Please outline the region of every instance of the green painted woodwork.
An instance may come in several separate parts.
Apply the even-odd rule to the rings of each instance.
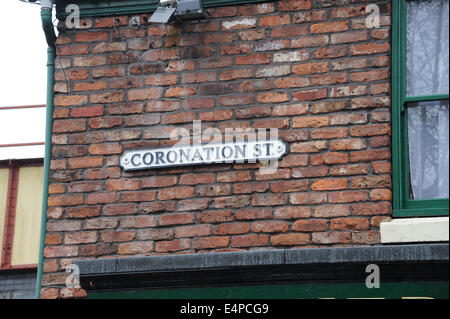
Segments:
[[[376,289],[368,289],[364,283],[308,284],[275,285],[259,286],[244,286],[174,289],[166,289],[144,290],[88,293],[88,298],[97,299],[308,299],[331,298],[341,299],[354,298],[379,298],[394,299],[419,297],[441,299],[448,299],[449,293],[449,287],[448,282],[405,282],[401,283],[381,283],[380,288]]]
[[[407,97],[406,92],[407,58],[406,39],[407,29],[407,17],[406,0],[393,1],[392,30],[392,152],[393,200],[393,217],[448,216],[449,210],[449,199],[413,200],[409,198],[409,191],[410,186],[409,175],[409,160],[407,120],[407,109],[406,104],[411,102],[432,101],[448,99],[448,94],[439,95]]]
[[[57,4],[57,15],[58,19],[64,18],[69,14],[64,11],[68,4],[79,4],[81,17],[106,16],[147,13],[153,12],[158,6],[160,0],[115,0],[107,1],[103,0],[99,1],[91,0],[64,0]],[[272,0],[204,0],[203,2],[205,7],[216,7],[220,6],[245,4],[266,2],[270,2]]]

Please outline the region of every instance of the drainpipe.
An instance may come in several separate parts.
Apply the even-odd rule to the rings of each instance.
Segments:
[[[41,15],[42,25],[48,46],[47,55],[47,85],[46,108],[46,126],[45,147],[44,170],[43,192],[41,218],[40,244],[36,290],[36,298],[39,299],[42,284],[42,280],[44,256],[45,239],[46,235],[47,211],[47,207],[50,169],[52,137],[53,115],[54,84],[55,68],[56,46],[56,36],[52,19],[52,11],[55,0],[41,0]]]

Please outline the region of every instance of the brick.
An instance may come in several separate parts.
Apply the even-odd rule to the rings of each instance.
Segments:
[[[135,190],[139,189],[140,184],[138,179],[121,179],[119,180],[107,180],[106,183],[106,189],[110,191]]]
[[[348,165],[344,165],[332,167],[330,170],[330,174],[333,176],[339,176],[360,175],[364,175],[368,174],[369,169],[367,164],[352,164]]]
[[[357,202],[366,201],[368,198],[368,193],[365,191],[339,191],[341,192],[336,192],[330,193],[328,199],[330,203],[340,203]]]
[[[274,80],[274,88],[278,89],[281,88],[296,88],[305,87],[309,85],[310,85],[310,81],[308,78],[304,77],[291,77],[289,78],[278,78]]]
[[[310,28],[311,32],[311,33],[315,34],[316,33],[327,33],[334,32],[345,31],[349,29],[349,21],[347,20],[342,20],[344,21],[328,22],[312,24]]]
[[[94,144],[89,147],[89,153],[93,155],[106,155],[121,154],[122,152],[122,146],[119,144]],[[70,164],[70,160],[69,158],[69,162]]]
[[[304,245],[309,243],[310,242],[310,238],[309,234],[295,233],[291,233],[293,234],[283,234],[272,236],[270,240],[273,246],[289,246]]]
[[[81,194],[78,194],[74,195],[59,195],[49,196],[48,201],[48,206],[52,207],[55,206],[73,206],[82,204],[83,200],[83,195]]]
[[[196,88],[190,87],[172,87],[168,89],[167,89],[164,96],[167,98],[180,97],[185,97],[195,95],[197,91]]]
[[[295,65],[292,68],[292,73],[296,75],[306,75],[318,73],[324,73],[329,71],[329,69],[328,62],[308,62],[310,63],[306,63]]]
[[[329,144],[325,141],[316,141],[314,142],[294,143],[291,146],[291,152],[296,153],[314,153],[321,152],[327,149]]]
[[[347,128],[332,128],[330,129],[315,129],[311,131],[311,138],[314,139],[328,139],[343,138],[347,137]]]
[[[87,104],[88,99],[87,96],[83,95],[68,95],[66,96],[56,96],[54,100],[54,105],[57,106],[78,106],[80,105]]]
[[[270,219],[272,216],[272,210],[273,209],[269,208],[259,207],[261,208],[247,208],[238,210],[235,214],[236,218],[236,220],[247,220],[266,219]]]
[[[104,242],[122,242],[131,241],[135,238],[136,232],[134,231],[115,231],[117,230],[111,231],[110,230],[102,232],[101,236],[101,240]]]
[[[171,252],[185,250],[191,248],[191,241],[188,239],[177,239],[179,240],[163,241],[156,242],[155,247],[155,251],[158,252]]]
[[[386,160],[391,158],[391,152],[388,150],[369,150],[365,151],[356,151],[351,153],[350,156],[350,161],[353,162],[364,162],[371,161]]]
[[[138,230],[137,233],[137,239],[140,240],[170,240],[174,238],[174,230],[172,229],[144,229],[142,230]]]
[[[121,243],[118,248],[118,254],[121,255],[132,255],[148,253],[152,252],[154,250],[153,245],[154,245],[153,241],[141,241],[143,242],[138,241],[140,242]]]
[[[271,184],[271,191],[275,193],[284,193],[291,192],[306,191],[308,188],[308,181],[306,180],[295,180],[291,181],[283,181],[275,182]]]
[[[87,204],[108,204],[115,203],[119,202],[120,198],[120,194],[116,193],[95,193],[93,194],[89,194],[86,199],[85,202]]]
[[[391,173],[391,163],[389,162],[385,162],[381,161],[379,162],[374,162],[372,163],[372,167],[374,170],[376,174],[387,173]]]
[[[355,243],[368,244],[370,245],[379,244],[381,240],[380,233],[379,231],[374,230],[370,230],[368,231],[361,231],[353,232],[352,235],[352,241]]]
[[[334,61],[331,61],[331,65],[333,70],[335,71],[339,71],[355,69],[359,69],[364,68],[367,66],[366,59],[364,58],[354,58],[350,59],[346,59]]]
[[[193,243],[195,249],[211,249],[227,247],[229,246],[230,238],[227,236],[213,236],[211,237],[195,238]]]
[[[90,218],[92,219],[87,219],[85,223],[84,229],[108,229],[117,227],[118,223],[118,219],[114,218]]]
[[[335,112],[343,110],[347,108],[349,104],[348,101],[326,101],[328,102],[323,102],[315,103],[311,105],[311,110],[310,110],[312,114],[327,113]]]
[[[237,109],[235,112],[235,118],[241,119],[246,118],[244,119],[249,119],[261,117],[265,117],[270,116],[271,112],[271,110],[270,106],[259,106],[261,107],[256,107]]]
[[[249,232],[250,230],[250,225],[247,223],[237,222],[233,222],[235,223],[231,223],[221,224],[219,225],[214,228],[214,234],[217,235],[223,235],[240,234],[244,234]]]
[[[356,72],[350,74],[350,80],[356,82],[368,82],[373,81],[384,80],[389,78],[389,70],[376,70],[372,71]]]
[[[259,52],[270,51],[277,51],[289,48],[290,46],[290,41],[288,40],[270,40],[272,41],[257,42],[255,45],[255,51]]]
[[[257,194],[253,195],[252,200],[252,206],[271,206],[269,207],[283,205],[287,204],[288,199],[286,194],[273,194],[267,193],[265,194]]]
[[[80,247],[80,255],[83,256],[96,256],[109,255],[117,253],[117,246],[113,244],[93,244],[89,245],[84,245]]]
[[[231,110],[219,110],[217,111],[213,111],[203,112],[199,113],[199,120],[204,121],[221,121],[228,120],[233,118],[233,111]]]
[[[271,36],[273,38],[282,38],[284,39],[290,37],[298,37],[303,36],[308,34],[308,30],[306,26],[294,25],[292,26],[285,26],[275,27],[272,29]]]
[[[347,187],[347,179],[345,178],[336,178],[334,179],[330,179],[318,180],[311,183],[311,189],[315,191],[335,190],[339,190],[346,189]]]
[[[197,196],[204,197],[214,197],[230,195],[231,191],[231,186],[229,185],[210,185],[206,186],[198,186],[197,189]]]
[[[278,103],[285,102],[289,100],[287,93],[281,93],[271,92],[269,93],[264,93],[258,94],[257,99],[258,102],[261,103]]]
[[[251,68],[249,69],[240,69],[225,71],[220,73],[220,80],[223,81],[227,81],[236,79],[251,78],[253,77],[254,70]]]
[[[207,236],[211,234],[211,226],[209,225],[195,225],[191,226],[184,226],[175,228],[175,238],[181,238],[198,237]]]
[[[370,97],[368,98],[356,98],[352,99],[352,109],[375,108],[390,107],[390,98],[388,97]]]
[[[317,59],[331,59],[346,56],[347,54],[347,48],[345,47],[327,47],[325,48],[320,48],[315,50],[312,54],[313,57]]]
[[[363,85],[354,85],[352,86],[344,86],[330,89],[330,97],[336,97],[334,98],[345,97],[363,95],[367,94],[368,90],[367,86]]]
[[[115,66],[115,67],[96,68],[92,70],[92,75],[94,79],[105,77],[115,77],[124,76],[125,74],[125,69],[122,67]]]
[[[328,73],[330,74],[322,75],[313,75],[311,80],[311,84],[314,86],[326,85],[337,84],[347,83],[348,81],[347,77],[348,77],[346,73]]]
[[[391,201],[392,199],[392,191],[389,189],[375,189],[370,192],[370,199],[373,201]]]
[[[250,197],[246,195],[240,195],[242,196],[238,196],[220,197],[216,199],[215,200],[215,208],[241,208],[249,205],[250,203]]]
[[[197,218],[198,222],[203,223],[210,223],[215,224],[213,223],[229,222],[233,220],[233,215],[231,210],[219,210],[215,211],[206,211],[199,213],[198,212]]]
[[[221,172],[217,174],[217,182],[219,183],[234,182],[238,182],[249,181],[251,178],[250,171],[235,171],[231,172]]]
[[[208,199],[189,199],[187,200],[180,200],[178,203],[178,211],[188,211],[203,210],[207,208],[210,200]]]
[[[313,128],[328,126],[329,120],[330,119],[326,116],[315,116],[311,117],[297,117],[293,118],[293,128],[300,128],[315,127]]]
[[[108,62],[107,61],[105,56],[86,56],[82,57],[74,57],[73,60],[73,66],[76,67],[87,67],[100,66],[104,65]]]
[[[293,39],[292,42],[292,47],[295,48],[305,48],[323,46],[327,45],[329,43],[329,39],[328,35],[316,35],[318,36],[305,37],[301,37],[297,39]]]
[[[355,113],[353,114],[339,114],[331,115],[330,118],[330,125],[341,125],[358,124],[362,124],[367,123],[367,114],[361,114]]]
[[[374,54],[385,53],[390,51],[390,44],[387,42],[385,42],[380,44],[376,43],[374,43],[355,45],[350,47],[350,51],[352,55],[363,55]]]
[[[137,192],[126,192],[122,194],[122,202],[139,202],[154,201],[156,197],[156,192],[152,191],[139,191]]]
[[[78,42],[91,42],[104,41],[108,40],[108,33],[105,31],[102,31],[98,32],[77,32],[75,37],[75,41]]]
[[[46,234],[45,239],[45,244],[48,245],[58,245],[62,243],[62,235],[60,234]]]
[[[252,48],[251,47],[248,43],[243,43],[245,44],[226,45],[222,45],[220,48],[220,54],[223,56],[230,55],[247,54],[252,52]]]
[[[255,233],[280,233],[287,232],[289,228],[289,224],[285,222],[277,221],[259,221],[252,223],[251,231]]]
[[[238,32],[238,36],[241,41],[245,41],[250,42],[265,39],[267,38],[267,34],[266,30],[244,30],[246,31],[242,31]]]
[[[266,235],[254,235],[253,234],[249,235],[233,236],[232,239],[231,246],[239,248],[240,247],[250,247],[267,246],[268,240],[268,236]]]
[[[255,183],[237,183],[233,185],[233,192],[236,194],[247,194],[263,192],[267,191],[269,188],[269,184],[266,182],[257,182]]]
[[[276,172],[272,173],[267,173],[263,171],[259,171],[255,172],[255,179],[258,180],[270,180],[289,179],[290,177],[290,170],[285,168],[283,169],[277,169]]]
[[[351,233],[349,232],[339,232],[335,231],[337,232],[328,232],[312,233],[312,243],[319,244],[337,244],[342,243],[340,244],[350,243],[351,239]]]
[[[183,112],[181,113],[171,114],[167,114],[163,115],[161,119],[161,123],[166,124],[170,124],[187,123],[191,122],[196,119],[196,113],[190,112]]]
[[[194,223],[195,217],[193,214],[184,213],[186,214],[177,214],[163,215],[159,217],[159,225],[162,226],[176,225],[185,224],[190,224]]]
[[[150,50],[145,53],[143,57],[145,61],[151,62],[156,61],[164,61],[178,59],[180,56],[179,50],[177,48],[173,49],[156,49]]]
[[[274,214],[274,218],[277,219],[292,219],[307,218],[311,216],[311,208],[307,207],[299,206],[297,207],[293,206],[290,206],[286,207],[280,207],[275,209]]]
[[[212,82],[216,81],[216,72],[203,72],[199,73],[184,73],[182,76],[182,83],[195,83]],[[174,83],[172,84],[176,84],[176,79],[175,79]]]
[[[236,57],[235,61],[236,65],[252,65],[265,64],[269,64],[270,62],[270,55],[268,54],[255,54],[253,55],[252,55]]]
[[[355,177],[351,179],[351,188],[354,189],[378,188],[390,188],[391,186],[391,177],[388,175],[375,175],[373,176],[363,176]]]
[[[73,193],[83,192],[87,192],[102,191],[103,189],[103,183],[101,182],[86,182],[83,181],[79,182],[72,182],[68,184],[68,192]]]
[[[77,256],[78,252],[78,247],[76,246],[46,246],[44,250],[44,256],[47,258],[68,257],[73,257]]]
[[[162,92],[160,88],[151,88],[149,89],[135,89],[128,91],[128,98],[130,101],[141,100],[146,100],[157,99],[161,97]]]
[[[104,104],[109,103],[120,102],[124,101],[124,93],[122,92],[109,92],[107,93],[99,93],[91,94],[90,99],[92,104],[93,103],[100,103]]]
[[[256,26],[256,19],[254,18],[241,18],[237,19],[224,21],[222,21],[222,30],[226,31],[229,30],[244,29],[255,28]]]
[[[100,215],[101,207],[99,206],[89,206],[87,207],[71,207],[66,210],[66,217],[69,218],[80,218],[80,219],[96,217]]]
[[[310,0],[283,0],[278,3],[280,11],[292,11],[307,10],[311,9],[311,4]]]
[[[333,217],[350,216],[351,212],[350,207],[350,205],[328,205],[326,206],[316,206],[313,211],[312,216],[318,218],[328,218]]]
[[[389,202],[378,202],[376,203],[363,203],[353,204],[353,215],[357,215],[355,216],[362,215],[366,216],[383,215],[387,215],[391,213],[391,203]]]
[[[354,43],[353,42],[367,41],[368,37],[368,32],[366,31],[359,31],[355,32],[348,32],[336,34],[332,34],[331,37],[331,44]],[[351,52],[353,52],[352,50],[351,48]],[[355,47],[350,47],[353,48]]]
[[[326,220],[315,219],[312,219],[308,220],[299,220],[295,222],[292,226],[292,230],[298,232],[311,232],[326,231],[328,228],[328,221]]]
[[[327,202],[327,194],[325,193],[298,193],[296,194],[291,194],[289,200],[290,198],[290,203],[296,205],[311,205],[322,204]]]
[[[238,8],[241,16],[246,16],[263,15],[275,12],[275,8],[274,4],[270,3],[266,3],[264,4],[255,4],[239,6]]]
[[[362,230],[369,229],[370,226],[368,218],[358,218],[353,217],[349,218],[340,218],[332,219],[330,223],[330,229],[333,230],[343,230],[341,231],[350,230]]]

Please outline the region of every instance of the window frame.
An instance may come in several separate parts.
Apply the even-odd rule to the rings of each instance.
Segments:
[[[393,2],[392,29],[392,121],[392,150],[393,154],[392,158],[393,190],[393,217],[416,217],[449,216],[449,199],[414,200],[409,198],[409,189],[410,185],[409,176],[409,152],[408,148],[407,103],[416,102],[444,100],[449,99],[449,94],[423,96],[407,97],[406,93],[407,73],[407,1],[418,1],[416,0],[399,0]]]
[[[0,271],[15,269],[36,269],[38,264],[24,264],[12,265],[12,255],[14,243],[14,235],[16,215],[17,197],[18,193],[19,173],[20,169],[26,167],[43,167],[43,159],[24,159],[22,160],[12,160],[0,161],[0,168],[5,168],[9,169],[8,188],[6,202],[5,212],[0,212],[5,214],[3,238],[2,244],[0,247]]]

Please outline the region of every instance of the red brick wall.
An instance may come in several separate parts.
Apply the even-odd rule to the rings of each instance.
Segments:
[[[84,19],[80,30],[60,29],[56,78],[51,177],[42,297],[70,297],[75,292],[65,288],[66,268],[74,259],[181,253],[223,252],[235,250],[370,245],[379,243],[379,222],[391,218],[390,84],[390,1],[377,1],[382,13],[380,29],[368,29],[365,23],[367,1],[286,0],[254,5],[223,7],[209,10],[211,18],[208,23],[198,23],[164,28],[144,22],[138,30],[128,26],[128,17]],[[118,165],[120,154],[127,149],[173,145],[168,135],[174,127],[191,128],[194,119],[203,121],[203,127],[216,127],[223,131],[227,127],[279,128],[280,137],[289,144],[289,152],[274,175],[260,175],[257,164],[228,164],[129,172],[123,172]]]

